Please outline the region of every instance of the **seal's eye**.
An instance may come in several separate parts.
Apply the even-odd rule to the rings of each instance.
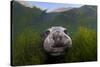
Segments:
[[[44,33],[47,35],[51,32],[48,30]]]
[[[65,32],[63,33],[68,34],[68,31],[66,30],[63,31]]]
[[[43,41],[49,34],[51,32],[48,30],[46,31],[42,34]]]

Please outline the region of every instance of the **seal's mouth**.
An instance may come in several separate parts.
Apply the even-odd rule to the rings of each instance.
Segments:
[[[57,43],[59,44],[56,44],[52,46],[54,48],[58,48],[66,46],[65,45],[61,43]]]

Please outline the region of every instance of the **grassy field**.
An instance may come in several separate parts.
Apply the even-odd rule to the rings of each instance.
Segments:
[[[29,29],[23,32],[18,34],[15,39],[14,44],[12,45],[13,63],[15,65],[24,65],[39,64],[44,64],[46,59],[47,59],[46,56],[45,52],[43,51],[41,39],[40,34],[37,33]],[[96,40],[97,38],[96,33],[93,31],[83,27],[79,27],[79,28],[76,33],[72,36],[73,47],[71,49],[70,48],[66,54],[65,59],[66,57],[65,61],[68,62],[79,62],[92,61],[96,61],[97,59],[97,40]]]
[[[83,27],[80,27],[73,37],[72,38],[73,42],[73,46],[66,55],[66,62],[77,62],[92,61],[96,61],[97,59],[97,38],[96,33],[91,30],[88,29]]]

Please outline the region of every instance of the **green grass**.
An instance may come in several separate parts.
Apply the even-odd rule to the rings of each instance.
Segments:
[[[45,60],[46,60],[46,56],[42,48],[42,44],[40,34],[35,32],[35,31],[30,30],[32,29],[26,29],[26,30],[17,34],[14,38],[12,45],[12,56],[13,54],[12,59],[13,60],[12,63],[14,65],[29,65],[34,64],[32,65],[37,64],[44,64]],[[66,57],[65,61],[68,62],[79,62],[83,61],[81,62],[88,61],[96,61],[97,59],[97,40],[96,33],[93,31],[89,29],[82,27],[80,27],[74,34],[72,37],[73,45],[74,46],[70,49],[69,50],[66,54],[65,59]]]
[[[68,52],[66,55],[66,62],[77,62],[92,61],[96,61],[97,59],[97,39],[96,32],[93,31],[83,27],[79,27],[78,31],[76,32],[72,39],[73,41],[73,46]]]
[[[42,47],[41,43],[41,39],[39,34],[29,29],[27,29],[27,30],[16,35],[16,37],[14,43],[12,45],[12,55],[13,53],[12,60],[13,60],[12,63],[14,65],[25,65],[38,64],[42,64],[43,63],[45,59],[45,55],[42,48],[40,47]]]

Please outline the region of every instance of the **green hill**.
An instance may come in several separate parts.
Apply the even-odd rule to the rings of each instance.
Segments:
[[[17,31],[22,30],[27,27],[32,27],[32,29],[37,29],[37,31],[44,31],[42,30],[46,29],[51,26],[61,26],[68,27],[70,29],[75,29],[79,26],[83,26],[88,28],[96,30],[97,25],[96,21],[97,22],[96,18],[97,19],[96,15],[97,17],[96,10],[97,10],[96,6],[92,6],[86,5],[79,8],[74,8],[68,11],[56,13],[46,13],[46,11],[42,11],[41,9],[34,6],[33,8],[25,7],[22,5],[16,2],[13,2],[12,9],[12,23],[14,27],[14,30]]]

